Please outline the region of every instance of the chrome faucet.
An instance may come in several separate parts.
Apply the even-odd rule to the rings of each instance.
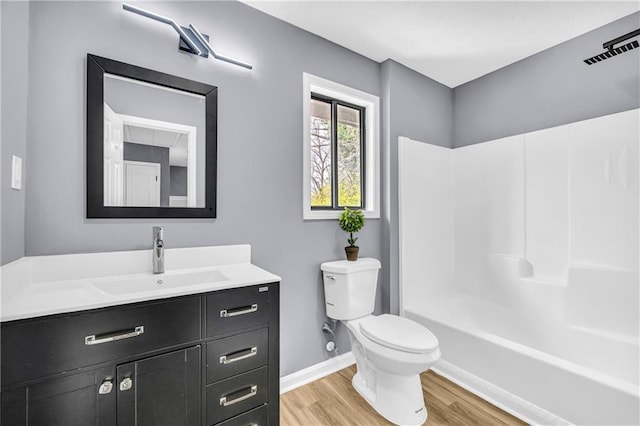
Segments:
[[[153,248],[152,253],[153,269],[153,273],[156,274],[164,273],[164,250],[163,231],[162,227],[155,226],[153,229]]]

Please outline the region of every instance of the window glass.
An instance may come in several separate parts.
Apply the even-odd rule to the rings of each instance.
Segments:
[[[363,204],[363,190],[364,185],[363,166],[363,109],[332,98],[317,95],[313,95],[310,105],[310,202],[311,208],[320,209],[342,209],[346,207],[362,208]]]
[[[361,207],[362,203],[361,197],[362,191],[361,173],[362,169],[361,164],[361,111],[357,109],[341,105],[337,105],[337,120],[338,124],[337,133],[338,138],[337,145],[337,159],[338,165],[337,169],[338,181],[338,207]]]
[[[331,103],[312,99],[311,104],[310,140],[311,148],[311,207],[332,207],[332,140]]]

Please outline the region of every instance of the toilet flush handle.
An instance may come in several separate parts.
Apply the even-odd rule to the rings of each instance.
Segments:
[[[336,280],[336,277],[333,275],[326,275],[326,278],[332,280]]]

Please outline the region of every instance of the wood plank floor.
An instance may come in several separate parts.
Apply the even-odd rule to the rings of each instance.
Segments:
[[[391,424],[371,408],[368,404],[352,387],[351,380],[356,371],[354,365],[282,395],[280,399],[280,425],[285,426],[337,426],[358,425],[362,426]],[[429,371],[420,375],[428,413],[427,426],[452,425],[527,425],[525,423],[433,372]]]

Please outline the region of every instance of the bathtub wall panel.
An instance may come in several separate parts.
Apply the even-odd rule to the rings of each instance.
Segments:
[[[638,284],[639,232],[639,109],[451,150],[427,146],[412,141],[403,155],[400,191],[403,197],[401,221],[404,248],[401,272],[404,276],[403,304],[419,304],[445,289],[472,295],[517,310],[530,322],[542,321],[550,327],[555,322],[590,329],[595,333],[615,333],[637,338],[639,330]],[[442,260],[453,246],[453,283],[439,269],[451,259]],[[429,277],[427,285],[419,279],[415,285],[407,279],[416,276]],[[442,177],[451,176],[451,183]],[[447,217],[453,215],[453,224]]]
[[[638,270],[638,150],[639,128],[638,110],[624,112],[571,124],[570,159],[571,246],[571,263],[634,270]]]
[[[400,257],[401,309],[407,306],[416,307],[435,296],[445,294],[451,290],[453,263],[453,213],[451,169],[452,153],[450,149],[414,141],[407,138],[401,137],[398,144],[399,178]]]
[[[489,239],[489,229],[487,225],[487,215],[485,201],[488,190],[487,185],[485,167],[475,160],[481,154],[482,146],[475,145],[467,148],[453,151],[454,229],[454,287],[458,291],[480,294],[487,286],[486,278],[488,275],[487,264],[482,257],[476,256],[478,252],[485,253],[487,249],[487,243]]]
[[[524,257],[524,195],[522,189],[524,182],[524,137],[519,135],[481,144],[474,145],[454,150],[454,204],[455,224],[454,229],[455,265],[454,269],[456,288],[480,296],[500,301],[507,304],[509,299],[509,287],[513,282],[512,270],[514,266],[513,261],[517,262],[516,270],[520,270],[519,262]]]
[[[638,147],[640,136],[640,118],[638,109],[572,124],[569,148],[570,214],[571,255],[566,300],[566,317],[569,324],[602,333],[611,333],[637,339],[639,331],[639,288],[638,271],[639,181],[638,174],[639,162]]]
[[[551,282],[565,282],[569,252],[569,180],[567,170],[570,129],[567,125],[531,133],[525,135],[525,180],[524,193],[526,197],[525,206],[525,256],[531,267],[530,274],[540,280]]]
[[[568,286],[571,268],[592,268],[610,270],[611,277],[600,284],[605,287],[611,282],[608,308],[614,317],[628,311],[622,308],[638,291],[637,280],[619,279],[616,271],[638,271],[638,163],[639,118],[638,109],[599,118],[461,148],[453,150],[454,202],[454,265],[455,289],[516,308],[529,301],[521,295],[523,279],[530,285],[538,284],[549,289],[548,305],[559,306],[556,293],[551,286]],[[577,275],[573,274],[573,291],[565,294],[571,319],[581,326],[594,322],[578,320],[588,317],[591,307],[582,303]]]
[[[522,134],[497,140],[485,146],[481,158],[476,160],[483,163],[486,171],[487,186],[486,201],[487,224],[489,236],[488,245],[488,253],[521,257],[524,256],[524,194],[522,189],[524,184],[524,138]]]
[[[567,289],[565,302],[566,320],[570,325],[584,328],[597,333],[607,333],[637,340],[640,333],[639,325],[640,319],[638,305],[640,298],[637,272],[599,268],[580,267],[576,266],[570,269],[569,278],[569,285]]]

